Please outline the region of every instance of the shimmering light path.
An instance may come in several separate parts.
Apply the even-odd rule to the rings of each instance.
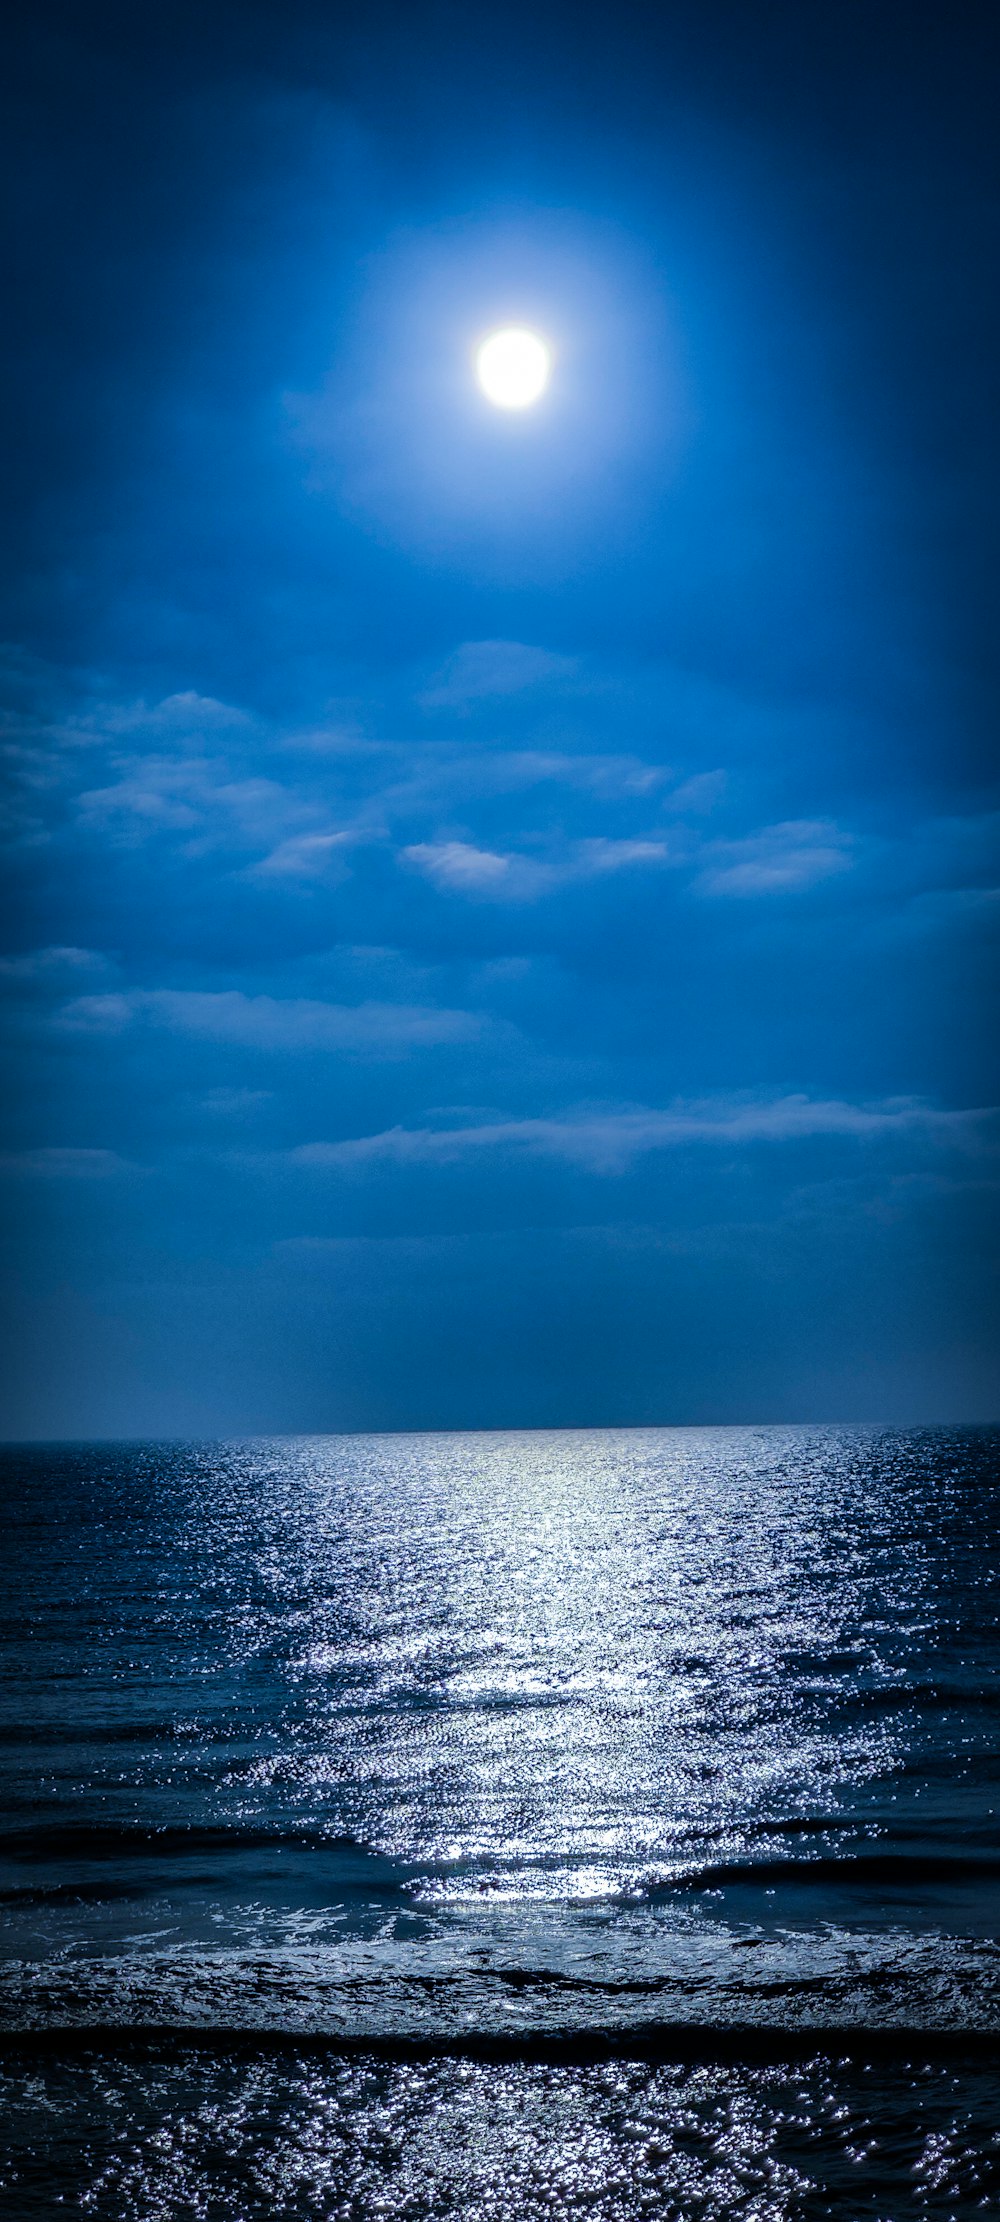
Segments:
[[[11,1946],[19,1957],[169,1946],[310,1946],[378,1936],[432,1943],[491,1916],[507,1938],[588,1908],[634,1939],[659,1912],[690,1925],[738,1917],[792,1931],[836,1921],[989,1934],[996,1909],[998,1773],[992,1683],[998,1537],[995,1435],[732,1430],[303,1440],[228,1446],[148,1446],[8,1454],[3,1814]]]

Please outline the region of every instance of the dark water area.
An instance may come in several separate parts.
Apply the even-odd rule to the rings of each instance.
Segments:
[[[729,1429],[388,1437],[6,1449],[0,1461],[0,1921],[0,2063],[9,2136],[0,2187],[11,2215],[392,2215],[961,2216],[1000,2209],[1000,1735],[997,1636],[1000,1434],[979,1430]]]

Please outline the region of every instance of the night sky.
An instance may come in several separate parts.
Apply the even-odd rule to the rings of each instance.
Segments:
[[[998,21],[994,7],[768,0],[606,7],[307,6],[56,7],[39,0],[7,55],[3,601],[5,758],[4,1431],[12,1437],[805,1420],[972,1420],[997,1416],[997,769]],[[541,332],[554,350],[550,389],[532,411],[492,410],[472,374],[476,341],[509,321]]]

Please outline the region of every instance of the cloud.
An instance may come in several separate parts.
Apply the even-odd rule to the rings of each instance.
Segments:
[[[55,945],[23,954],[0,959],[0,985],[5,983],[16,990],[38,991],[65,990],[67,986],[85,976],[99,974],[107,970],[107,960],[102,953],[79,947]]]
[[[705,853],[707,860],[697,884],[707,895],[737,897],[800,892],[825,879],[848,870],[853,862],[853,840],[829,821],[788,821],[763,828],[747,838],[712,843]]]
[[[582,841],[577,846],[572,868],[566,876],[596,876],[640,865],[661,865],[671,861],[671,853],[666,842],[659,838],[635,838],[613,839],[599,837]]]
[[[611,839],[599,837],[576,842],[567,853],[553,861],[516,852],[498,852],[480,849],[464,841],[413,844],[402,851],[403,858],[432,881],[441,891],[504,901],[527,901],[572,881],[589,879],[639,866],[661,866],[672,860],[666,842],[661,839]]]
[[[117,1152],[101,1148],[61,1147],[56,1146],[0,1154],[0,1169],[5,1175],[48,1179],[101,1180],[134,1169]]]
[[[255,721],[245,710],[190,689],[173,693],[152,704],[142,700],[102,705],[77,722],[86,732],[166,735],[200,739],[206,734],[254,728]]]
[[[667,767],[646,761],[632,754],[597,755],[584,753],[521,750],[494,757],[491,777],[494,787],[508,786],[512,788],[552,782],[604,799],[624,799],[648,794],[666,783],[671,776]]]
[[[424,708],[463,708],[475,702],[491,698],[511,696],[573,676],[577,667],[574,660],[527,644],[504,639],[469,642],[462,645],[441,668],[429,688],[419,698]]]
[[[120,1032],[131,1023],[139,1007],[136,995],[123,992],[93,994],[78,997],[63,1005],[55,1017],[54,1023],[59,1031],[83,1034],[109,1034]]]
[[[456,841],[414,844],[402,850],[403,857],[443,891],[512,899],[530,898],[550,882],[544,866],[529,858],[479,849],[468,842]]]
[[[313,807],[282,784],[265,777],[234,778],[226,761],[182,756],[139,757],[118,766],[121,776],[106,786],[86,790],[77,797],[81,817],[99,827],[120,821],[128,838],[142,838],[143,833],[161,831],[195,831],[217,818],[225,836],[234,832],[248,842],[272,841],[277,828],[291,820],[293,824],[313,814]]]
[[[469,800],[508,795],[547,784],[563,786],[607,801],[647,795],[670,780],[669,769],[631,754],[599,754],[562,750],[493,748],[488,751],[451,748],[436,742],[406,753],[407,779],[389,791],[389,800],[426,801],[442,796],[461,796]]]
[[[724,1097],[678,1104],[665,1109],[645,1108],[569,1112],[560,1117],[499,1121],[445,1129],[396,1127],[367,1137],[302,1145],[290,1155],[300,1165],[348,1170],[371,1163],[450,1163],[483,1152],[559,1158],[598,1173],[624,1172],[637,1157],[656,1151],[701,1144],[731,1146],[744,1144],[797,1142],[821,1137],[876,1141],[910,1133],[938,1143],[966,1145],[982,1136],[998,1113],[993,1110],[942,1110],[913,1097],[865,1104],[795,1094],[766,1100]]]
[[[350,843],[352,836],[344,831],[295,835],[287,839],[251,868],[256,875],[281,879],[307,879],[327,877],[340,860],[336,853]]]
[[[244,1088],[220,1086],[207,1091],[197,1099],[199,1107],[212,1115],[223,1117],[241,1117],[256,1110],[259,1106],[273,1100],[272,1090],[264,1089]]]
[[[472,1012],[415,1005],[394,1005],[372,1001],[352,1006],[301,998],[279,999],[266,994],[250,995],[234,990],[213,992],[158,989],[76,998],[61,1010],[58,1020],[61,1030],[83,1035],[117,1034],[139,1021],[180,1034],[236,1046],[275,1050],[345,1050],[373,1054],[393,1054],[412,1048],[469,1040],[481,1033],[482,1021]]]
[[[895,846],[888,862],[894,886],[914,914],[914,923],[922,927],[969,911],[988,914],[997,899],[998,868],[1000,864],[1000,812],[985,811],[976,815],[919,820]]]
[[[727,775],[722,769],[698,774],[686,780],[669,797],[671,808],[686,814],[707,815],[721,799],[727,786]]]

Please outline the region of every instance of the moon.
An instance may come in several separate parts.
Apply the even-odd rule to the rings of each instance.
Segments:
[[[550,352],[544,342],[530,330],[514,327],[506,327],[494,332],[483,341],[476,354],[476,371],[482,391],[495,406],[510,410],[528,407],[540,398],[548,382],[550,371]]]

